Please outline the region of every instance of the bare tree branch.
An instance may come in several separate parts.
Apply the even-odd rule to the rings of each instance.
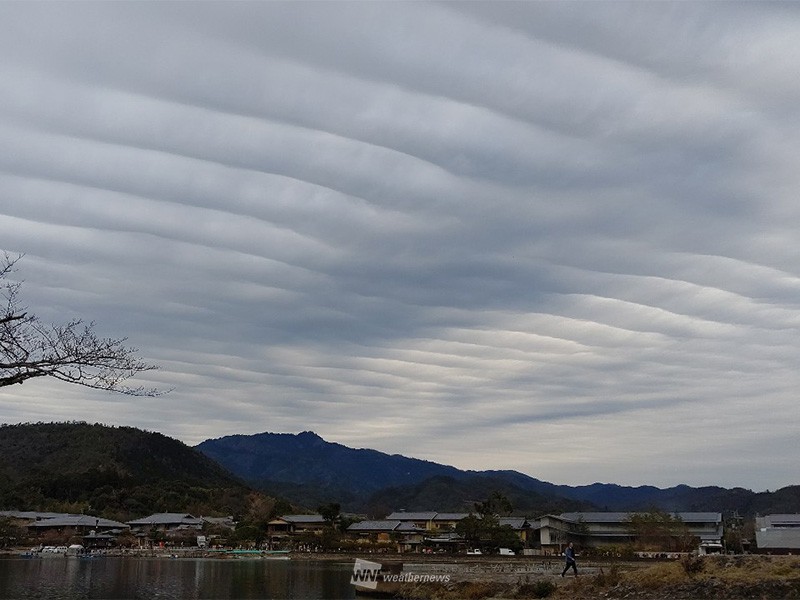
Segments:
[[[0,261],[0,293],[5,300],[0,317],[0,387],[20,384],[30,379],[41,377],[52,377],[59,380],[91,388],[138,396],[155,396],[164,393],[156,389],[127,386],[126,381],[140,373],[156,369],[155,365],[144,362],[136,356],[137,349],[125,345],[127,339],[102,338],[95,335],[93,322],[87,324],[78,318],[61,325],[46,324],[20,304],[18,294],[22,283],[11,281],[9,277],[21,256],[14,257],[4,254]]]

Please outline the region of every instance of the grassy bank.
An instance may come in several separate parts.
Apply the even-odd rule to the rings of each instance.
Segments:
[[[489,578],[456,581],[446,584],[421,584],[404,586],[401,593],[404,598],[424,600],[479,600],[485,598],[542,598],[586,600],[599,598],[645,600],[700,600],[704,599],[751,600],[775,600],[800,598],[800,557],[738,556],[718,556],[690,559],[635,568],[624,565],[611,565],[595,573],[572,579],[549,576],[534,578],[526,575],[513,582],[496,580]]]

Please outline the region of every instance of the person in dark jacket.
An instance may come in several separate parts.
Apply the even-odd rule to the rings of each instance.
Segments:
[[[566,563],[561,575],[563,578],[568,570],[572,568],[576,578],[578,575],[574,550],[572,541],[570,542],[567,547],[564,553]]]

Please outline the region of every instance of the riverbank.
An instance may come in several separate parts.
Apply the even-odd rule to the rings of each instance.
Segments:
[[[557,557],[516,557],[445,555],[309,555],[292,555],[297,560],[309,559],[352,560],[356,557],[374,561],[402,561],[404,573],[411,573],[417,583],[401,583],[399,597],[409,600],[466,600],[550,598],[557,600],[665,600],[767,600],[800,599],[800,557],[755,555],[689,557],[679,560],[579,560],[579,577],[569,576],[562,578],[563,560]],[[440,576],[448,576],[443,584]]]
[[[515,574],[508,572],[478,572],[478,570],[458,569],[448,583],[426,583],[404,584],[399,592],[403,598],[418,600],[457,600],[544,598],[579,600],[665,600],[751,600],[755,599],[774,600],[800,598],[800,557],[744,556],[714,556],[653,564],[641,563],[614,563],[603,565],[584,566],[578,578],[561,578],[560,572],[546,571],[537,573],[524,569]]]

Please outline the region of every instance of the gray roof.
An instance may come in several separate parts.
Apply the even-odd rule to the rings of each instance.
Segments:
[[[398,532],[409,533],[425,531],[420,529],[412,522],[404,521],[399,524],[395,530]]]
[[[756,527],[760,528],[765,527],[800,527],[800,514],[772,514],[756,518]]]
[[[526,525],[530,525],[525,517],[499,517],[499,523],[501,526],[506,525],[511,527],[516,530],[524,529]]]
[[[143,526],[166,525],[202,525],[203,521],[202,519],[194,517],[190,514],[184,513],[157,513],[146,517],[127,522],[131,526]]]
[[[364,521],[357,523],[352,523],[346,530],[353,532],[389,532],[393,531],[400,526],[402,522],[398,520],[373,520],[369,521]]]
[[[462,520],[470,515],[470,513],[437,513],[433,520],[436,521],[458,521]]]
[[[96,517],[89,515],[62,515],[56,517],[45,519],[31,523],[27,527],[34,528],[73,527],[123,528],[127,529],[129,525],[115,521]]]
[[[318,514],[302,514],[298,515],[286,515],[279,517],[287,522],[294,523],[308,523],[312,524],[315,523],[324,524],[326,521],[322,515]]]
[[[762,529],[756,530],[756,544],[759,549],[800,549],[800,528],[782,528]]]
[[[414,512],[396,511],[385,518],[388,520],[405,520],[418,521],[422,520],[429,521],[434,519],[438,513],[434,512]]]
[[[756,518],[756,544],[759,549],[781,549],[796,550],[800,549],[800,514],[772,514]]]

